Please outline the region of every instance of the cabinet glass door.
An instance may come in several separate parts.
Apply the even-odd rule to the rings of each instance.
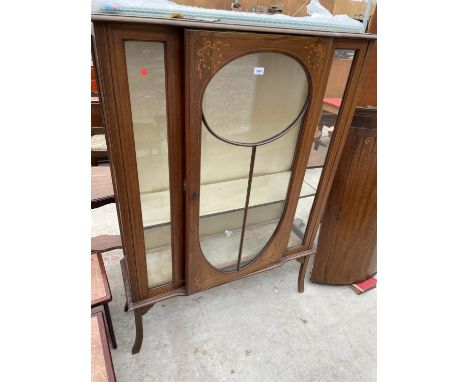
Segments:
[[[144,235],[148,284],[150,288],[172,282],[171,224],[169,168],[168,161],[168,134],[166,109],[166,91],[164,43],[152,41],[125,41],[125,51],[135,147]]]
[[[199,238],[203,255],[210,264],[217,269],[225,271],[239,270],[258,256],[275,231],[283,213],[298,135],[303,117],[307,107],[309,90],[307,75],[298,61],[282,53],[264,52],[249,54],[233,60],[216,73],[208,84],[203,96],[203,125],[202,129]],[[303,196],[311,192],[312,188],[304,187]]]
[[[281,261],[291,230],[294,209],[298,199],[312,196],[315,190],[302,180],[306,159],[300,157],[301,147],[310,147],[313,131],[307,131],[312,114],[311,104],[319,102],[314,95],[314,80],[320,76],[328,42],[323,45],[316,39],[287,36],[283,37],[233,33],[191,31],[187,33],[186,56],[194,57],[187,68],[189,75],[186,98],[189,104],[186,122],[187,156],[186,166],[189,170],[187,181],[188,222],[187,283],[189,293],[229,281]]]

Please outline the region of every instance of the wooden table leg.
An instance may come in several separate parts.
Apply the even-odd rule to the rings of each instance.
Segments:
[[[320,138],[322,134],[323,127],[323,123],[321,123],[321,120],[323,115],[323,111],[321,108],[320,115],[318,121],[318,125],[316,128],[316,133],[314,136],[314,145],[313,150],[318,150],[318,149],[320,145]],[[318,137],[317,135],[317,131],[319,131]]]
[[[114,331],[111,317],[109,308],[107,302],[104,306],[105,316],[109,333],[110,338],[111,340],[112,346],[115,350],[117,347],[117,345]]]
[[[136,354],[140,351],[143,339],[143,325],[142,316],[148,312],[154,304],[150,305],[148,305],[141,308],[134,309],[135,327],[136,332],[135,337],[135,341],[132,350],[132,354]]]
[[[303,293],[304,291],[304,285],[305,275],[309,261],[310,255],[297,259],[301,264],[298,277],[298,289],[299,293]]]

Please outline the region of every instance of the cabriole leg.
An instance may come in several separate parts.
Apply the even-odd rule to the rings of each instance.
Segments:
[[[138,309],[138,308],[134,310],[135,326],[136,333],[135,336],[135,341],[132,350],[132,354],[136,354],[140,351],[143,339],[143,324],[142,319],[143,315],[147,313],[151,308],[154,305],[150,305],[143,307]]]
[[[143,337],[143,330],[142,315],[140,310],[134,310],[135,326],[136,333],[135,336],[135,341],[132,350],[132,354],[135,354],[139,352],[141,348]]]

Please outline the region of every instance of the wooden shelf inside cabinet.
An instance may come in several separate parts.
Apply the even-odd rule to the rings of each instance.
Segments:
[[[207,217],[229,212],[243,210],[245,206],[245,193],[247,188],[248,178],[242,178],[223,182],[201,185],[200,190],[201,206],[200,217]],[[290,171],[254,177],[252,181],[252,190],[249,207],[258,207],[285,201],[286,197],[284,192],[290,179]],[[160,192],[148,193],[141,196],[141,202],[143,214],[143,225],[145,229],[166,225],[170,223],[169,191],[162,191]],[[316,186],[318,179],[312,171],[308,170],[300,192],[300,198],[314,196],[316,192]]]

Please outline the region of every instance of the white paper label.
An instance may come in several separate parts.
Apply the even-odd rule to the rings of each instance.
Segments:
[[[264,73],[264,67],[254,67],[254,75],[256,76],[265,74]]]

